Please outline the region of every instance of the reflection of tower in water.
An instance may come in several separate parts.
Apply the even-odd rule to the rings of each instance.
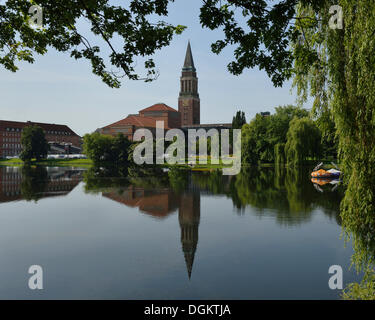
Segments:
[[[198,231],[200,219],[200,193],[192,193],[190,194],[183,194],[181,197],[179,211],[179,220],[181,231],[181,242],[187,269],[189,279],[190,279],[193,266],[194,258],[197,246],[198,240]]]

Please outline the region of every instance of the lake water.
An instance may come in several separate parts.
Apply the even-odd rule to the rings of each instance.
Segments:
[[[247,168],[234,177],[223,176],[218,172],[205,172],[133,173],[128,179],[97,177],[92,171],[70,168],[20,168],[0,167],[0,299],[250,299],[338,299],[341,291],[329,289],[328,282],[330,275],[327,271],[331,265],[340,265],[343,269],[344,286],[361,278],[349,267],[353,252],[351,243],[346,243],[341,236],[339,205],[343,192],[342,187],[329,184],[322,186],[312,184],[308,168],[289,170],[278,168]],[[28,270],[31,265],[40,265],[43,270],[43,290],[30,290],[28,286],[29,275]]]

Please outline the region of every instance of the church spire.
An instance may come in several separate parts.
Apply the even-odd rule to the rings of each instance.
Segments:
[[[191,47],[190,42],[189,40],[186,52],[186,54],[183,69],[183,71],[190,71],[195,72],[196,70],[194,64],[194,62]]]

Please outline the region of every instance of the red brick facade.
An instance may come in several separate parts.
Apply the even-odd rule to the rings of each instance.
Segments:
[[[17,156],[21,153],[22,149],[21,142],[21,135],[24,128],[31,125],[36,125],[40,127],[44,130],[45,136],[48,142],[66,143],[70,143],[76,147],[80,147],[80,137],[66,125],[51,124],[31,122],[21,122],[0,120],[0,157],[13,156]]]
[[[176,110],[164,104],[156,104],[140,111],[139,110],[139,115],[130,115],[124,119],[104,127],[100,129],[100,133],[114,136],[121,132],[125,136],[131,141],[136,130],[143,128],[150,130],[154,136],[156,129],[156,121],[164,121],[164,129],[179,128],[181,127],[180,117],[180,113]]]
[[[119,121],[102,128],[98,131],[102,134],[108,135],[115,136],[120,133],[127,137],[131,142],[134,134],[137,129],[144,128],[152,131],[153,134],[155,134],[156,124],[156,120],[152,118],[145,117],[141,117],[137,115],[129,115],[128,117]]]
[[[157,121],[164,121],[164,127],[167,128],[180,128],[181,126],[181,117],[180,113],[176,110],[170,107],[165,104],[160,103],[139,111],[139,116],[143,117],[147,117],[155,119]]]
[[[178,109],[181,115],[181,125],[184,126],[196,125],[200,124],[200,100],[198,92],[198,80],[194,63],[190,45],[190,41],[187,48],[187,50],[184,65],[182,71],[182,75],[180,79],[180,92],[178,102]]]

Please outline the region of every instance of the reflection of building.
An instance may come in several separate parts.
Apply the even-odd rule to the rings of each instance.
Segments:
[[[14,168],[0,168],[0,203],[14,201],[22,199],[21,190],[21,185],[22,179],[21,170]]]
[[[143,188],[139,187],[130,186],[123,191],[117,190],[109,192],[103,193],[103,196],[128,206],[131,207],[138,207],[140,211],[144,212],[153,216],[161,218],[165,217],[176,210],[178,206],[178,203],[176,198],[172,191],[168,189],[151,190],[147,190]]]
[[[140,187],[129,186],[123,190],[118,187],[109,192],[103,192],[103,196],[110,199],[130,207],[137,207],[140,211],[158,218],[163,218],[179,209],[179,222],[181,230],[181,242],[187,270],[189,278],[191,277],[194,259],[198,241],[198,231],[200,219],[200,192],[180,194],[175,194],[172,190],[167,188],[161,189],[147,189]]]
[[[25,122],[8,121],[0,120],[0,157],[12,156],[16,156],[20,154],[22,150],[21,143],[21,134],[24,128],[31,125],[36,125],[42,128],[44,131],[46,139],[49,143],[64,144],[70,144],[75,147],[80,147],[80,137],[66,125],[50,124],[45,123]]]
[[[59,174],[55,173],[48,173],[46,177],[45,186],[40,193],[38,189],[38,198],[52,197],[57,196],[64,196],[71,192],[78,184],[82,179],[82,172],[77,170],[67,170],[59,169]],[[22,172],[19,168],[6,167],[0,168],[0,203],[15,201],[24,199],[22,192],[22,183],[28,178],[24,176],[23,177]],[[33,186],[32,181],[30,187],[32,191]],[[37,181],[38,184],[40,181]]]
[[[194,262],[194,258],[197,246],[198,240],[198,231],[200,219],[200,193],[193,193],[191,194],[186,194],[182,195],[180,201],[179,216],[179,220],[181,231],[181,242],[189,278],[190,279]]]

